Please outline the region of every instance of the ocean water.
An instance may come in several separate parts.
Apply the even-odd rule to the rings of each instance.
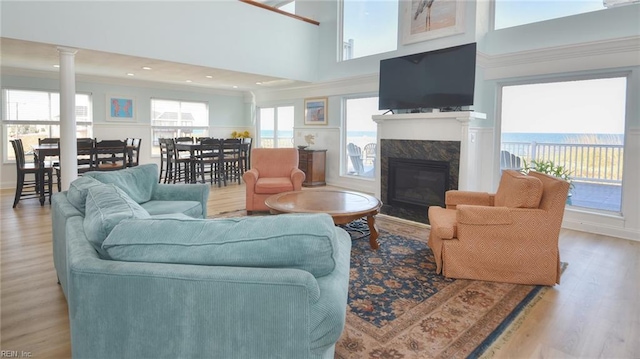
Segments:
[[[554,143],[587,144],[598,144],[619,145],[624,144],[624,134],[589,134],[567,133],[502,133],[501,138],[502,142],[521,142]]]

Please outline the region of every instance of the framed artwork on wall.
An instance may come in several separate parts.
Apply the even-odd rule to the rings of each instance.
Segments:
[[[107,95],[106,102],[106,111],[107,109],[106,120],[109,121],[118,121],[135,122],[135,98],[130,96],[111,95]]]
[[[310,99],[305,99],[305,118],[304,125],[327,125],[327,98],[312,98]]]
[[[404,45],[457,34],[464,33],[464,0],[411,0],[409,1],[401,1],[402,21],[402,42]]]

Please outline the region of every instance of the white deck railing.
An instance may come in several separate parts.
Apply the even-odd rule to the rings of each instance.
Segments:
[[[575,180],[579,181],[601,183],[622,183],[624,145],[577,144],[557,143],[513,142],[501,142],[501,168],[522,168],[524,159],[529,163],[533,160],[551,160],[557,165],[563,166],[570,172],[570,176]]]

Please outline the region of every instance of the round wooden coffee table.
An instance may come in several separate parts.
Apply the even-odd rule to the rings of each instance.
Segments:
[[[377,240],[379,234],[375,224],[375,215],[377,215],[382,205],[381,201],[374,197],[361,193],[349,191],[331,190],[304,190],[302,191],[292,191],[273,195],[266,199],[265,203],[273,214],[286,213],[327,213],[333,218],[334,224],[339,225],[347,224],[359,218],[366,217],[368,226],[370,231],[370,245],[372,249],[376,249],[380,246]]]

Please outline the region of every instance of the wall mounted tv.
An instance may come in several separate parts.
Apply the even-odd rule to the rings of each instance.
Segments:
[[[460,107],[473,105],[476,62],[476,42],[464,45],[383,60],[380,61],[379,110],[415,110],[431,108],[454,110]]]

